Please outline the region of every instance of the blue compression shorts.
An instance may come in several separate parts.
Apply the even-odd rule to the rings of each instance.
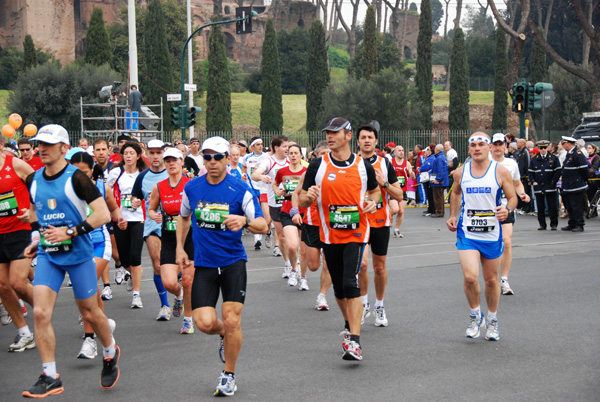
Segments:
[[[72,283],[73,292],[76,299],[84,300],[96,295],[98,284],[97,286],[96,266],[95,261],[91,259],[82,263],[74,265],[58,265],[51,262],[46,254],[39,254],[33,286],[43,285],[47,286],[58,293],[63,282],[66,272],[68,272]]]
[[[456,245],[458,250],[475,250],[479,252],[481,256],[487,259],[494,259],[499,258],[503,254],[504,248],[504,243],[501,239],[497,241],[488,241],[474,240],[461,236],[457,236],[457,241]]]

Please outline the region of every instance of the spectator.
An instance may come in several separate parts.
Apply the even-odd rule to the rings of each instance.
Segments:
[[[577,149],[581,151],[586,158],[590,157],[586,148],[585,141],[584,139],[577,139],[576,143]]]
[[[437,144],[434,149],[435,158],[431,175],[431,180],[430,185],[432,188],[432,193],[434,201],[435,213],[430,216],[433,218],[439,218],[444,217],[444,189],[449,185],[448,164],[444,150],[444,146],[441,144]]]
[[[130,109],[133,111],[141,112],[141,106],[143,101],[143,97],[141,93],[138,89],[136,85],[134,84],[135,85],[131,85],[130,90],[131,89],[129,97]]]
[[[421,166],[419,171],[420,179],[421,183],[424,188],[424,192],[428,203],[428,209],[422,214],[425,216],[430,216],[436,213],[435,202],[432,191],[431,182],[431,175],[435,159],[435,144],[431,143],[424,151],[426,159],[424,163]]]
[[[78,143],[78,147],[79,147],[85,150],[89,147],[89,141],[85,138],[80,138]]]
[[[426,159],[425,151],[423,151],[423,145],[417,144],[414,149],[414,158],[416,158],[415,163],[410,163],[415,166],[417,178],[417,186],[416,199],[417,203],[423,205],[427,202],[427,198],[425,188],[421,183],[420,174],[420,169],[422,165]]]

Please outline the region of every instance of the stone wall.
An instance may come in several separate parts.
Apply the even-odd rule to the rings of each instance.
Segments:
[[[469,110],[470,122],[470,130],[492,130],[491,124],[493,111],[493,106],[483,105],[471,105]],[[449,128],[448,118],[449,114],[449,106],[445,105],[446,106],[434,106],[434,112],[432,117],[434,129],[441,130],[448,130]],[[510,104],[507,108],[508,126],[508,131],[513,132],[519,132],[519,116],[511,110],[512,106]]]

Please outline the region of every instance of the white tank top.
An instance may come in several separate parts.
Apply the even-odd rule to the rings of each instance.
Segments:
[[[462,190],[462,208],[458,226],[458,235],[472,240],[487,241],[498,241],[501,237],[501,226],[497,218],[494,208],[501,205],[501,197],[502,189],[497,182],[496,173],[498,163],[492,160],[487,170],[483,176],[479,177],[474,177],[471,173],[471,162],[465,163],[460,185]]]

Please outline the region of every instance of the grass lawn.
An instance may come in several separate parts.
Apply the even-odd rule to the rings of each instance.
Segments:
[[[2,126],[6,124],[8,124],[8,118],[9,114],[7,109],[8,97],[11,91],[7,90],[0,90],[0,125]]]
[[[470,105],[493,105],[494,95],[493,91],[486,92],[482,91],[471,91],[469,95],[469,100]],[[440,106],[449,105],[449,91],[433,91],[433,102],[434,106]]]

